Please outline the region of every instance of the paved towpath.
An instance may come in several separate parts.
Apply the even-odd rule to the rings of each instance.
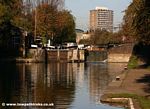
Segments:
[[[110,83],[108,87],[105,91],[104,93],[106,94],[111,93],[115,93],[113,94],[120,93],[131,93],[136,94],[141,96],[145,96],[149,97],[150,95],[150,69],[130,69],[132,70],[127,70],[122,73],[119,75],[120,79],[121,80],[114,80]]]
[[[135,94],[137,95],[146,97],[150,99],[150,69],[130,69],[132,70],[128,70],[124,71],[118,75],[120,78],[120,80],[118,80],[114,79],[109,85],[104,92],[104,94],[101,98],[101,100],[105,99],[105,95],[110,94],[120,94],[124,93]],[[141,109],[139,103],[135,100],[133,100],[134,106],[135,109]]]

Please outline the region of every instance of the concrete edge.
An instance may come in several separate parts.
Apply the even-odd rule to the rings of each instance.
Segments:
[[[101,102],[110,104],[113,103],[118,103],[116,104],[124,103],[125,104],[126,102],[129,108],[130,109],[135,109],[134,106],[134,104],[132,98],[111,98],[107,97],[109,98],[106,97],[104,98],[103,98],[100,100]]]

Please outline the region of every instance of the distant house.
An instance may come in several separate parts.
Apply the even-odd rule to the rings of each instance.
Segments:
[[[76,29],[76,43],[78,44],[81,39],[80,39],[82,36],[84,32],[84,31],[80,29]]]
[[[83,39],[88,39],[92,36],[91,35],[90,33],[83,33],[82,37],[80,38]]]
[[[76,29],[76,36],[77,34],[76,39],[76,43],[79,44],[80,40],[87,39],[91,37],[91,34],[90,33],[86,33],[82,30],[80,29]]]
[[[9,40],[8,39],[7,47],[10,48],[14,48],[18,49],[20,45],[22,37],[22,30],[20,28],[13,26],[11,28],[11,36]]]
[[[26,51],[31,47],[31,43],[33,43],[33,39],[32,34],[30,34],[22,28],[21,27],[17,28],[19,27],[12,27],[11,32],[12,33],[7,45],[7,46],[9,50],[13,50],[18,57],[18,55],[20,56],[24,56]]]
[[[7,33],[5,29],[1,29],[0,32],[1,32],[2,42],[0,46],[0,51],[1,49],[0,56],[1,57],[15,57],[19,55],[19,52],[18,52],[20,49],[21,43],[24,41],[22,40],[23,38],[22,30],[19,28],[15,26],[11,25],[8,26],[10,27],[6,27],[10,29],[8,31],[7,29]]]
[[[12,32],[13,33],[9,42],[9,46],[13,48],[17,49],[21,47],[24,47],[22,48],[26,47],[30,48],[32,42],[33,43],[34,42],[34,38],[31,36],[33,35],[28,33],[28,32],[21,28],[15,27],[11,30]]]

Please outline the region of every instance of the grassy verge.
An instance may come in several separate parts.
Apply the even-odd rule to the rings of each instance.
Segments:
[[[136,99],[142,109],[150,109],[150,99],[149,99],[145,97],[140,96],[133,94],[112,94],[108,95],[108,98],[122,98],[120,97],[129,98]]]
[[[128,68],[130,69],[134,68],[138,66],[138,60],[136,56],[131,56],[130,60],[128,64]]]

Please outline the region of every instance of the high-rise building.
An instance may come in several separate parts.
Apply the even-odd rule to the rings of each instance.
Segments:
[[[109,8],[103,7],[96,7],[96,9],[92,10],[90,10],[90,30],[102,29],[103,30],[104,29],[108,31],[113,32],[113,11],[108,9]]]

